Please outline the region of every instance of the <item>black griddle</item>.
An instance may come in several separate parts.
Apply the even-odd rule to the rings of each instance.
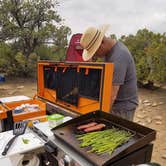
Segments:
[[[138,124],[116,116],[102,111],[95,111],[78,117],[62,124],[52,129],[52,131],[57,139],[59,139],[72,148],[91,163],[95,166],[107,166],[111,163],[118,160],[135,151],[145,146],[155,139],[157,133],[153,130],[144,126]],[[77,126],[88,123],[93,121],[106,124],[107,128],[111,128],[114,127],[128,131],[132,133],[133,137],[127,142],[114,150],[114,151],[111,155],[107,153],[105,153],[101,155],[99,155],[95,153],[87,153],[87,152],[90,148],[91,147],[84,148],[80,148],[79,142],[76,138],[76,134],[81,134],[76,130]]]

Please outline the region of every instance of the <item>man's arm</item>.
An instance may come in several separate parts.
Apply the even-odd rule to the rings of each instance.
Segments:
[[[120,86],[112,86],[112,90],[111,99],[111,104],[110,108],[112,108],[112,106],[117,97],[117,96],[119,89]]]

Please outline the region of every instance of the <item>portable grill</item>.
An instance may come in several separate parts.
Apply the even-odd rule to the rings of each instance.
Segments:
[[[135,123],[104,112],[100,111],[96,111],[79,117],[62,124],[62,125],[58,126],[53,129],[52,130],[55,136],[56,137],[72,148],[82,156],[84,156],[89,162],[94,164],[96,166],[105,166],[110,164],[118,160],[135,151],[143,147],[148,144],[155,139],[156,132],[153,130]],[[76,128],[79,125],[83,123],[84,124],[88,123],[93,121],[106,124],[107,128],[112,128],[113,126],[117,128],[125,130],[130,132],[134,135],[133,136],[130,140],[121,146],[116,149],[115,150],[112,154],[112,155],[107,154],[98,155],[94,153],[87,153],[88,149],[89,148],[80,148],[79,142],[76,138],[77,131]],[[134,162],[133,160],[133,164],[137,164]]]

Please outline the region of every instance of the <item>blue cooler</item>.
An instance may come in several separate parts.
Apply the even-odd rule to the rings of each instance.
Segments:
[[[5,76],[0,74],[0,83],[3,82],[5,82]]]

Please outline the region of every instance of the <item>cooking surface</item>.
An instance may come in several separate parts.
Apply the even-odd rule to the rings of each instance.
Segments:
[[[67,122],[53,129],[54,135],[72,148],[88,160],[88,161],[93,162],[94,165],[96,165],[100,166],[105,165],[118,159],[139,148],[144,146],[152,141],[155,137],[155,133],[154,131],[150,129],[128,121],[109,114],[104,113],[100,111],[95,111],[97,112],[87,114]],[[106,124],[107,128],[112,128],[113,126],[117,128],[129,131],[133,134],[133,137],[126,143],[115,149],[115,151],[110,155],[106,153],[102,154],[103,155],[98,155],[94,153],[87,153],[87,151],[91,149],[90,147],[82,148],[80,148],[79,142],[76,138],[76,134],[78,134],[76,127],[81,124],[85,124],[92,121],[101,122],[105,124]]]

